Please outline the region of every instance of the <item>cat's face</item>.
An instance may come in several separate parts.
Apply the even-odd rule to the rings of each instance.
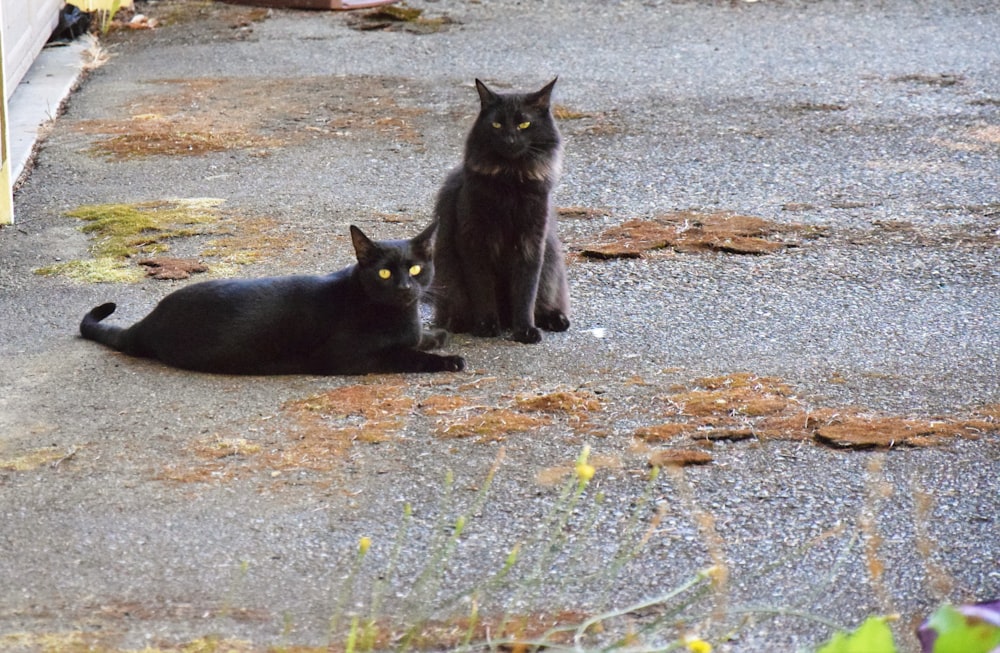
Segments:
[[[372,241],[352,224],[350,230],[358,261],[358,271],[361,282],[369,298],[378,303],[399,306],[409,306],[417,303],[430,285],[433,278],[433,246],[436,227],[435,223],[413,239],[397,241]]]
[[[477,78],[476,85],[481,101],[481,109],[471,135],[477,146],[487,147],[503,159],[511,161],[548,155],[559,148],[560,136],[550,110],[551,93],[556,79],[537,92],[528,94],[500,94],[493,91]]]

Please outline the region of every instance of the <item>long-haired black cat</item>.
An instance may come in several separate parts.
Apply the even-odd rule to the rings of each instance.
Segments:
[[[326,276],[295,276],[242,280],[213,280],[187,286],[166,296],[149,315],[127,329],[100,322],[117,308],[113,302],[92,309],[79,325],[82,336],[134,356],[152,358],[181,369],[230,374],[347,374],[460,371],[465,367],[462,357],[437,355],[424,350],[442,347],[446,334],[440,330],[423,331],[419,314],[419,299],[432,281],[435,224],[411,240],[374,242],[352,224],[350,231],[358,263]]]
[[[435,210],[438,228],[435,262],[437,276],[434,286],[435,324],[453,332],[493,337],[510,330],[513,339],[526,344],[541,341],[541,329],[564,332],[569,326],[569,302],[563,254],[550,204],[550,195],[561,170],[561,137],[550,109],[551,95],[556,79],[534,93],[497,93],[476,79],[482,108],[467,138],[463,164],[451,172],[438,194]]]

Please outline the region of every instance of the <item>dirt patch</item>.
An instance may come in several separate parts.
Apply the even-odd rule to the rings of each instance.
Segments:
[[[671,418],[665,423],[641,427],[634,432],[635,438],[647,442],[678,440],[684,437],[697,441],[764,439],[810,441],[841,449],[851,449],[938,446],[955,437],[977,437],[984,433],[997,430],[1000,423],[993,406],[982,408],[969,419],[922,419],[881,415],[859,408],[811,408],[797,396],[793,388],[779,379],[741,373],[695,380],[690,386],[675,387],[663,397],[664,413]]]
[[[240,149],[264,155],[272,148],[303,143],[314,138],[362,138],[369,136],[419,145],[423,138],[413,124],[425,110],[404,104],[409,91],[402,80],[382,77],[348,76],[322,76],[318,77],[244,79],[228,78],[203,78],[150,81],[154,91],[135,100],[121,111],[122,117],[78,122],[79,130],[102,137],[91,148],[92,153],[114,159],[125,159],[157,155],[185,156]]]
[[[797,224],[779,224],[760,218],[725,212],[709,213],[691,210],[662,214],[649,220],[633,219],[603,232],[597,242],[576,248],[580,255],[591,259],[640,258],[665,249],[683,253],[699,253],[714,252],[757,255],[768,254],[799,245],[802,238],[813,238],[824,234],[823,229]]]

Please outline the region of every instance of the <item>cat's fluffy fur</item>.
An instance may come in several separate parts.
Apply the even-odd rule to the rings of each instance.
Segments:
[[[439,230],[435,258],[437,276],[434,286],[435,324],[451,331],[494,337],[506,331],[518,342],[535,343],[541,340],[540,330],[563,331],[569,327],[569,302],[563,254],[550,204],[550,194],[561,172],[561,138],[550,109],[551,95],[556,79],[534,93],[496,93],[476,79],[482,109],[467,136],[463,164],[451,172],[438,194],[435,210]]]
[[[295,276],[237,280],[215,280],[189,285],[166,296],[147,317],[127,328],[102,323],[117,308],[112,302],[94,308],[84,317],[79,329],[82,336],[134,356],[152,358],[179,368],[208,372],[239,374],[345,374],[458,371],[464,368],[464,360],[457,356],[443,356],[423,351],[442,346],[445,334],[441,330],[423,331],[419,315],[419,299],[433,278],[433,249],[435,225],[411,240],[374,242],[352,225],[351,234],[358,263],[326,276]]]

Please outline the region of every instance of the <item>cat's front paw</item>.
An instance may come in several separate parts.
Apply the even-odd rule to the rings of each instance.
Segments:
[[[561,311],[555,311],[536,316],[536,324],[543,329],[552,332],[561,332],[565,331],[569,328],[570,324],[569,318]]]
[[[471,331],[472,335],[479,337],[496,337],[501,335],[501,328],[498,320],[494,319],[483,319],[476,322]]]
[[[442,365],[441,371],[452,372],[458,372],[465,369],[465,361],[463,357],[459,356],[442,356],[440,357]]]
[[[539,343],[542,339],[541,331],[536,327],[526,327],[526,328],[515,330],[512,335],[513,340],[521,343],[530,344],[534,344]]]

